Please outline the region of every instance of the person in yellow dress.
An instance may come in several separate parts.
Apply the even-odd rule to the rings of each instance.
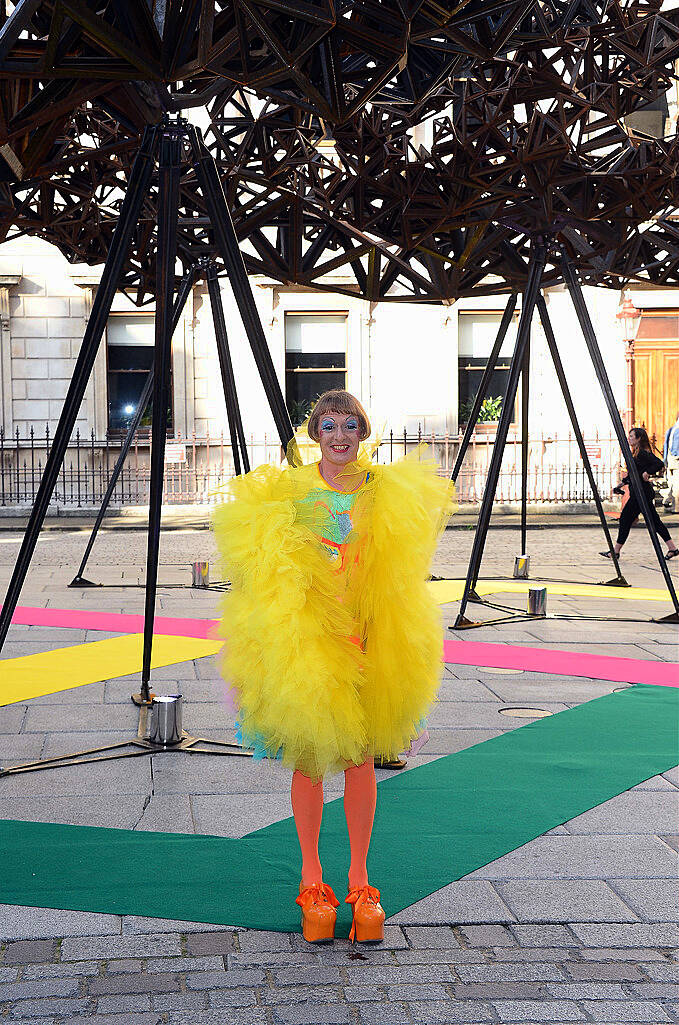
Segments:
[[[441,673],[442,631],[438,609],[425,584],[437,539],[452,510],[452,486],[421,453],[388,466],[372,463],[360,446],[372,432],[367,414],[356,397],[338,389],[321,395],[308,422],[308,435],[320,445],[321,459],[306,466],[260,467],[234,480],[214,519],[224,570],[232,585],[223,603],[222,631],[225,641],[222,669],[234,702],[243,742],[255,748],[255,755],[277,758],[292,770],[291,800],[302,856],[302,875],[297,903],[301,906],[303,937],[315,943],[333,939],[338,901],[322,874],[318,845],[323,807],[323,776],[343,769],[345,776],[344,804],[351,850],[347,899],[353,913],[351,940],[373,943],[383,938],[384,915],[379,891],[368,882],[367,861],[376,802],[374,759],[392,760],[415,739],[437,694]],[[288,461],[299,462],[299,452],[294,445]]]

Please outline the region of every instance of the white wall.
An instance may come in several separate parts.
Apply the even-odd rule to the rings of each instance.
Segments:
[[[453,307],[392,303],[382,303],[374,309],[371,337],[372,414],[374,419],[399,432],[405,427],[410,432],[416,432],[420,424],[424,433],[452,431],[456,430],[458,381],[457,360],[457,318]]]
[[[9,340],[11,355],[10,369],[12,389],[11,409],[5,411],[5,429],[9,434],[18,426],[23,435],[33,426],[43,434],[47,422],[52,431],[60,414],[85,329],[85,295],[72,279],[73,268],[55,247],[37,238],[25,237],[0,246],[0,273],[21,275],[20,281],[9,289]],[[86,433],[94,413],[94,382],[90,382],[75,425]]]
[[[559,288],[546,293],[547,307],[580,425],[586,437],[594,437],[596,433],[607,436],[612,432],[611,421],[568,292]],[[542,326],[537,319],[532,332],[531,365],[531,405],[529,427],[531,432],[566,435],[570,429],[570,423],[547,346]],[[619,335],[615,316],[619,303],[619,292],[585,286],[583,292],[619,410],[625,407],[625,347]]]

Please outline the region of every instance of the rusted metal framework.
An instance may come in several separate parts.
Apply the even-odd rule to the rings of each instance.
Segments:
[[[364,291],[371,256],[370,297],[394,297],[389,283],[404,275],[411,297],[438,299],[442,282],[430,282],[400,238],[408,239],[408,217],[400,230],[373,209],[382,204],[395,216],[433,176],[412,171],[406,131],[420,120],[439,111],[498,58],[528,69],[546,96],[554,87],[554,50],[567,53],[574,90],[595,74],[600,92],[619,74],[633,83],[616,103],[653,97],[666,83],[671,48],[654,12],[659,3],[603,0],[466,0],[447,9],[436,4],[373,0],[255,3],[250,0],[168,0],[164,5],[80,0],[21,0],[0,31],[0,165],[0,239],[18,230],[37,233],[57,244],[69,259],[100,264],[107,254],[141,131],[165,113],[208,104],[212,120],[213,144],[240,240],[248,240],[245,254],[248,271],[262,270],[285,279],[315,285],[329,262],[338,267],[342,257],[356,271],[358,291]],[[157,180],[152,179],[133,248],[124,270],[123,287],[140,303],[153,296]],[[203,219],[204,209],[190,173],[181,179],[178,255],[186,270],[199,254],[215,251]],[[317,157],[334,130],[345,163],[334,171],[356,176],[356,194],[342,201],[335,190],[307,188],[299,165],[331,181]],[[509,85],[499,64],[489,93],[522,89],[518,74]],[[595,37],[601,52],[620,39],[612,56],[582,50]],[[376,228],[376,249],[360,234]],[[374,282],[377,265],[386,282]]]
[[[232,209],[249,220],[248,255],[250,269],[304,284],[325,288],[324,275],[341,267],[349,280],[329,286],[374,300],[443,301],[470,294],[512,292],[526,284],[529,244],[538,232],[550,234],[577,261],[581,281],[616,286],[634,278],[667,285],[679,280],[679,250],[674,212],[679,204],[677,177],[678,137],[652,138],[631,127],[625,119],[662,95],[674,79],[679,45],[678,16],[616,6],[595,28],[571,34],[560,46],[536,37],[520,43],[510,54],[475,63],[463,78],[452,80],[429,99],[429,138],[425,149],[419,130],[403,132],[403,113],[377,103],[351,122],[335,127],[332,147],[320,146],[294,110],[270,102],[262,111],[221,111],[213,116],[214,151],[224,174],[239,184],[231,190]],[[559,264],[547,259],[545,285],[562,280]],[[274,223],[276,237],[264,229]]]

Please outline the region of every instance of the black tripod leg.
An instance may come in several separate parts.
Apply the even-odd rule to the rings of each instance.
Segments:
[[[149,521],[143,657],[141,692],[141,701],[146,702],[150,699],[149,687],[157,580],[165,448],[169,395],[173,292],[177,238],[178,205],[181,164],[181,139],[171,131],[161,131],[159,162],[159,191],[156,278],[156,296],[153,405]]]
[[[597,511],[616,572],[617,580],[609,582],[621,586],[628,586],[627,582],[621,572],[618,558],[616,554],[596,482],[587,451],[563,368],[545,300],[541,295],[537,301],[539,314],[545,333],[548,346],[567,409],[578,448],[592,492]]]
[[[516,307],[517,297],[515,293],[509,296],[493,347],[486,366],[470,413],[469,418],[451,476],[452,482],[456,481],[470,442],[471,437],[475,429],[482,404],[487,395],[489,384],[498,361],[501,348],[504,341]]]
[[[526,287],[515,348],[492,456],[480,511],[464,590],[459,613],[455,625],[461,627],[470,625],[464,614],[477,581],[491,515],[492,507],[513,412],[524,355],[530,334],[530,326],[546,260],[546,247],[541,244],[536,246],[531,256]]]
[[[211,305],[228,419],[234,460],[234,468],[237,475],[241,472],[240,466],[242,458],[243,472],[250,472],[250,467],[241,415],[237,395],[235,379],[228,343],[224,312],[216,266],[212,261],[207,270],[207,282]]]
[[[69,587],[86,587],[97,586],[82,577],[98,532],[113,494],[133,440],[142,418],[150,402],[153,388],[154,373],[152,368],[149,372],[133,418],[129,426],[120,452],[113,470],[97,517],[79,568]],[[184,277],[179,290],[173,313],[172,335],[178,323],[195,278],[194,267],[191,267]]]
[[[669,568],[663,554],[653,523],[651,507],[643,487],[641,477],[631,452],[612,389],[574,266],[568,257],[563,257],[562,264],[565,282],[569,290],[592,361],[626,465],[630,483],[630,489],[639,503],[659,565],[667,586],[675,611],[671,617],[666,617],[666,621],[679,621],[679,602]]]
[[[86,330],[51,448],[0,615],[0,650],[4,643],[30,563],[89,378],[104,330],[129,246],[143,202],[147,196],[156,145],[156,128],[147,128],[138,154],[133,165],[128,187]]]
[[[521,554],[527,554],[527,495],[528,473],[528,423],[530,384],[530,328],[522,364],[521,377],[522,407],[521,482]]]
[[[196,129],[191,127],[189,132],[193,153],[193,162],[217,244],[235,297],[259,373],[276,425],[284,451],[295,436],[266,340],[238,244],[236,235],[214,160],[203,144]]]

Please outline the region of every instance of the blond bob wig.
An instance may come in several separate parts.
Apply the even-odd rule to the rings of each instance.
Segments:
[[[361,440],[365,440],[371,434],[371,425],[365,410],[359,401],[347,391],[338,389],[324,392],[316,402],[307,425],[308,434],[314,441],[318,442],[320,438],[319,427],[321,418],[330,413],[335,413],[347,416],[354,415],[358,420]]]

